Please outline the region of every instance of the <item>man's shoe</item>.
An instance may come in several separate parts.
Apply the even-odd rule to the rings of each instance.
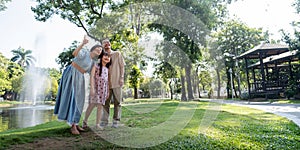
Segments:
[[[100,126],[104,128],[105,127],[109,124],[108,123],[102,122],[101,121]]]
[[[112,128],[118,128],[118,124],[113,123],[112,126]]]
[[[104,130],[104,127],[99,125],[98,123],[96,126],[97,131],[98,130]]]
[[[114,128],[118,128],[118,121],[113,121],[112,127]]]

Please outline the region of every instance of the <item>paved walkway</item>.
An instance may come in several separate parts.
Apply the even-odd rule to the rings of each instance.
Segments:
[[[252,102],[248,103],[248,101],[244,101],[228,100],[207,100],[209,101],[222,103],[227,104],[237,105],[244,106],[256,109],[263,110],[263,111],[272,113],[286,118],[292,121],[300,127],[300,104],[282,104],[275,102],[272,103],[268,102]]]

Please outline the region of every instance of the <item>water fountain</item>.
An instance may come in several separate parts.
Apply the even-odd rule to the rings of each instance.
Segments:
[[[29,102],[33,105],[35,105],[39,103],[43,103],[44,102],[47,91],[51,88],[51,82],[50,78],[48,74],[45,69],[38,68],[34,66],[30,66],[30,67],[26,69],[25,75],[23,80],[22,91],[20,95],[20,100],[25,102]]]

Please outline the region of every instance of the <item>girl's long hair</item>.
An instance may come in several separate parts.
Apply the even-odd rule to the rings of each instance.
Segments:
[[[103,50],[102,51],[100,55],[99,55],[98,59],[100,59],[100,62],[98,63],[99,69],[99,75],[101,78],[102,70],[102,60],[104,55],[110,55],[108,53]],[[110,67],[112,60],[110,57],[110,62],[107,63],[106,66],[108,69]]]

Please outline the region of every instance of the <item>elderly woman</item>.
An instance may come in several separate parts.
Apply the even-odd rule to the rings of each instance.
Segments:
[[[71,65],[67,66],[62,75],[56,99],[56,105],[55,103],[54,114],[58,116],[58,120],[62,120],[67,122],[71,127],[71,133],[77,135],[81,133],[78,131],[85,131],[78,124],[80,120],[85,100],[85,80],[84,73],[90,73],[91,68],[98,57],[102,53],[102,49],[101,45],[96,45],[92,47],[90,52],[82,47],[89,42],[85,37],[83,41],[72,53],[75,58],[73,60]]]

